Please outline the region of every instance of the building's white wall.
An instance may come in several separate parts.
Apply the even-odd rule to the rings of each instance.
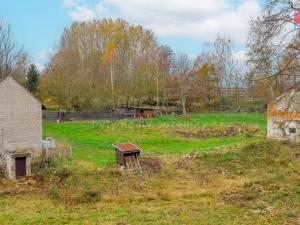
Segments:
[[[11,151],[24,149],[25,150],[36,151],[40,151],[42,148],[42,109],[41,105],[38,100],[33,97],[29,92],[14,80],[10,77],[9,77],[0,83],[0,136],[2,132],[3,137],[0,137],[0,153],[4,151]]]
[[[272,118],[268,118],[267,123],[267,137],[270,138],[279,139],[283,139],[284,137],[284,133],[282,129],[280,128],[278,123],[276,123],[276,119]]]
[[[298,120],[284,120],[277,117],[270,117],[268,118],[267,129],[267,137],[270,138],[281,140],[287,140],[295,142],[300,142],[300,121]],[[296,128],[296,133],[290,133],[290,128],[293,128],[291,127]]]

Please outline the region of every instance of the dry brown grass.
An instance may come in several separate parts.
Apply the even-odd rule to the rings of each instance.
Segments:
[[[16,224],[62,223],[79,224],[206,224],[297,224],[300,216],[300,169],[299,146],[264,141],[251,144],[241,149],[238,147],[200,154],[192,153],[176,157],[164,157],[157,160],[153,158],[148,163],[150,168],[159,168],[143,174],[123,173],[117,168],[100,168],[86,162],[58,162],[53,164],[35,178],[36,184],[20,184],[1,179],[0,188],[0,204],[4,206],[0,213],[0,224],[7,224],[13,217]],[[31,212],[23,217],[18,216],[25,208]],[[15,190],[27,190],[19,193]]]

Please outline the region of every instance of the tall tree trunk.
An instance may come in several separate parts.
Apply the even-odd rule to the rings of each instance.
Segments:
[[[269,84],[270,91],[271,97],[271,99],[274,99],[275,93],[274,95],[274,90],[272,86],[272,81],[270,81]]]
[[[114,85],[113,70],[113,63],[111,61],[110,75],[111,83],[111,87],[112,101],[112,105],[114,111],[115,109],[115,102],[114,89]]]
[[[156,97],[157,105],[157,109],[159,109],[159,77],[158,68],[156,64],[156,75],[157,75],[156,79],[157,77],[156,82]]]
[[[182,107],[182,112],[185,117],[187,115],[186,106],[186,97],[182,97],[181,99]]]

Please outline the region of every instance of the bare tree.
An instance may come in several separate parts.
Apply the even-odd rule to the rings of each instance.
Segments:
[[[274,88],[278,88],[280,80],[288,81],[289,79],[294,85],[296,81],[295,77],[299,77],[300,73],[299,59],[300,53],[300,37],[299,32],[295,31],[293,14],[300,11],[300,0],[267,0],[265,4],[261,15],[252,19],[248,37],[248,46],[250,50],[249,55],[249,63],[253,69],[253,80],[256,81],[264,80],[268,82],[269,87],[272,97],[274,97]],[[279,77],[285,77],[283,79]]]
[[[230,38],[229,37],[221,36],[217,36],[217,37],[214,43],[214,51],[213,55],[214,59],[214,63],[216,66],[217,71],[219,76],[219,85],[220,95],[222,95],[222,88],[226,87],[230,87],[232,83],[233,77],[234,63],[232,49],[232,43]]]
[[[23,51],[23,50],[19,48],[18,49],[17,43],[13,41],[10,27],[7,23],[0,19],[0,79],[2,79],[9,75],[12,75],[12,72],[18,61],[19,64],[22,57]]]
[[[183,115],[187,115],[186,104],[192,88],[192,72],[193,68],[192,67],[193,65],[191,60],[188,55],[184,54],[180,54],[177,58],[175,62],[175,68],[176,74],[178,78],[178,81],[180,89],[180,97],[182,108]]]

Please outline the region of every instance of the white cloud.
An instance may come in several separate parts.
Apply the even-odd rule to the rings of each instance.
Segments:
[[[74,21],[86,21],[91,20],[95,18],[95,12],[87,7],[88,6],[82,5],[77,5],[74,10],[68,12],[69,15],[72,19]]]
[[[233,57],[235,61],[236,59],[236,61],[245,63],[248,59],[247,52],[243,50],[239,51],[237,51],[233,53]]]
[[[74,0],[63,0],[63,6],[67,8],[76,6],[77,2]]]
[[[235,42],[242,43],[246,40],[247,32],[249,27],[248,23],[251,16],[257,15],[260,11],[259,0],[243,0],[239,1],[219,0],[140,0],[103,0],[97,4],[91,7],[87,6],[83,1],[65,0],[67,6],[71,4],[69,14],[74,21],[85,21],[97,18],[111,17],[115,18],[118,17],[123,18],[131,23],[140,24],[149,29],[153,30],[158,36],[169,37],[183,36],[193,38],[202,41],[210,41],[215,38],[216,34],[225,34],[230,36]]]
[[[37,58],[42,60],[51,58],[53,56],[56,54],[56,50],[54,49],[48,48],[50,49],[47,49],[37,52],[36,55]]]
[[[38,71],[41,72],[45,69],[45,66],[37,62],[34,62],[35,65]]]

